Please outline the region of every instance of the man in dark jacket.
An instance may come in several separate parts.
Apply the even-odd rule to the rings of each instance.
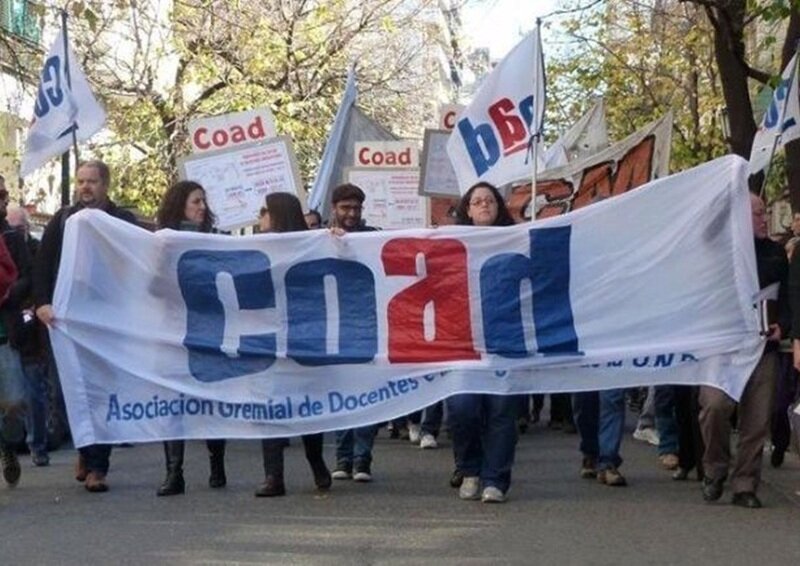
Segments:
[[[9,325],[9,339],[13,348],[19,353],[27,386],[28,398],[25,425],[27,436],[26,441],[30,450],[33,464],[38,467],[49,465],[48,446],[48,434],[52,434],[51,440],[57,443],[60,439],[58,433],[66,429],[66,419],[61,395],[56,376],[49,371],[46,328],[36,319],[34,312],[32,286],[29,275],[24,295],[21,295],[12,314]],[[23,207],[13,206],[8,208],[6,218],[8,224],[23,240],[31,260],[37,256],[40,241],[30,235],[30,224],[27,211]],[[48,397],[52,393],[55,403],[51,403]]]
[[[701,386],[699,395],[700,415],[700,427],[705,447],[703,462],[705,477],[702,490],[704,499],[709,502],[718,500],[722,495],[724,483],[728,476],[729,468],[734,505],[750,508],[758,508],[762,506],[756,492],[760,479],[763,447],[770,431],[771,412],[778,373],[778,345],[782,337],[788,335],[789,327],[787,292],[788,262],[783,247],[768,238],[764,203],[757,195],[751,194],[752,218],[759,283],[762,289],[776,282],[781,286],[778,302],[777,322],[769,326],[768,342],[761,359],[749,379],[738,404],[738,428],[739,432],[738,449],[731,467],[731,419],[737,408],[737,403],[721,390],[707,386]]]
[[[97,160],[84,162],[78,169],[76,177],[76,190],[77,204],[60,209],[48,223],[44,231],[39,252],[34,263],[34,275],[33,279],[36,314],[40,321],[49,326],[54,323],[55,316],[51,305],[61,256],[66,219],[71,215],[86,208],[101,210],[115,217],[136,225],[136,220],[132,213],[116,206],[108,197],[110,182],[110,170],[104,162]],[[75,471],[75,476],[78,481],[85,482],[86,489],[91,492],[103,492],[109,490],[105,478],[108,471],[111,445],[90,445],[80,449]]]
[[[15,485],[19,481],[21,470],[13,445],[22,440],[23,423],[25,404],[25,382],[19,355],[17,351],[11,347],[10,338],[14,315],[19,313],[20,300],[30,290],[30,262],[24,242],[8,225],[5,218],[9,199],[4,180],[0,175],[0,230],[6,270],[3,271],[3,283],[0,295],[0,463],[4,480],[10,485]]]

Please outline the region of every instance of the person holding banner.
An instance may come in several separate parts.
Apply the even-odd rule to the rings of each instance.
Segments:
[[[208,208],[205,190],[200,184],[193,181],[180,181],[170,187],[164,195],[157,216],[157,225],[159,229],[167,229],[202,232],[206,233],[211,232],[215,219],[213,212]],[[185,493],[185,483],[183,473],[183,467],[185,444],[183,440],[164,441],[164,446],[167,476],[156,492],[157,496],[167,496]],[[225,439],[210,439],[206,441],[209,454],[210,466],[209,487],[220,488],[227,484],[224,461],[226,443]]]
[[[336,431],[336,468],[332,475],[333,479],[342,480],[352,479],[357,482],[372,482],[372,451],[378,427],[374,424],[354,429]],[[332,206],[331,229],[338,235],[350,232],[374,231],[378,229],[362,223],[363,204],[366,196],[362,189],[355,185],[347,183],[338,186],[333,190],[331,198]]]
[[[521,407],[520,396],[466,393],[447,398],[448,420],[453,438],[453,447],[456,467],[463,477],[459,491],[459,497],[464,500],[481,500],[486,503],[501,503],[505,501],[510,482],[518,435],[517,422]],[[498,190],[488,183],[480,182],[468,189],[457,207],[457,224],[489,227],[494,226],[507,226],[515,224]]]
[[[770,421],[779,368],[778,351],[782,336],[787,335],[790,326],[787,290],[788,264],[783,246],[769,239],[764,202],[756,195],[751,193],[752,223],[759,283],[762,289],[775,283],[780,283],[776,316],[770,321],[765,349],[755,369],[749,379],[738,403],[720,389],[705,385],[700,387],[699,399],[700,411],[699,418],[700,428],[705,445],[703,464],[705,475],[702,491],[704,501],[713,502],[722,496],[724,484],[730,472],[731,485],[733,492],[732,504],[747,508],[759,508],[763,505],[755,493],[760,482],[763,448],[770,431]],[[736,455],[732,458],[730,445],[733,415],[736,411],[739,435]]]
[[[269,194],[266,198],[266,210],[261,222],[262,232],[281,233],[308,230],[299,199],[293,194],[280,192]],[[284,449],[288,442],[285,438],[262,439],[262,450],[265,481],[255,492],[256,497],[272,497],[285,495],[284,470]],[[323,433],[302,435],[306,458],[311,468],[317,490],[324,491],[330,489],[333,480],[323,457]]]
[[[34,298],[36,306],[36,315],[41,322],[49,327],[58,323],[53,310],[52,303],[61,257],[66,221],[71,215],[86,209],[100,210],[114,217],[136,225],[136,217],[129,211],[118,207],[108,196],[111,179],[110,168],[99,159],[83,162],[78,168],[76,178],[76,195],[77,201],[74,205],[60,209],[47,224],[44,231],[40,248],[34,262],[33,277]],[[75,470],[75,479],[83,483],[88,492],[104,492],[108,490],[106,479],[110,461],[111,445],[103,444],[96,444],[80,448]],[[53,368],[57,367],[51,351],[50,360]]]

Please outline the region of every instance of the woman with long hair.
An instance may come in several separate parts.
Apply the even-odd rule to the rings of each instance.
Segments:
[[[192,181],[180,181],[169,188],[163,197],[157,216],[157,229],[166,229],[211,232],[215,218],[207,204],[205,190],[200,184]],[[185,443],[183,440],[164,441],[167,474],[164,481],[157,491],[157,496],[167,496],[185,493],[185,483],[183,475],[183,467]],[[220,488],[227,484],[224,462],[226,441],[222,439],[206,440],[210,462],[209,487]]]
[[[260,221],[261,232],[272,233],[303,231],[308,229],[299,200],[294,195],[282,192],[269,194],[266,198],[264,214]],[[287,439],[282,438],[262,439],[262,451],[265,480],[257,489],[255,493],[257,497],[285,496],[284,469],[284,448],[288,443]],[[325,491],[331,487],[332,478],[323,458],[323,433],[302,436],[306,457],[310,465],[317,489]]]
[[[449,422],[453,437],[453,448],[457,471],[463,476],[459,490],[459,498],[466,500],[481,500],[486,503],[504,503],[509,488],[517,438],[517,420],[520,410],[520,396],[510,396],[472,393],[455,395],[447,399]],[[469,189],[462,198],[456,210],[457,224],[487,227],[506,226],[514,224],[501,195],[493,185],[486,183],[478,183]]]

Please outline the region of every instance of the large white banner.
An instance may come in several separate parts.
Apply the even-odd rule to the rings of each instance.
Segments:
[[[434,230],[356,233],[340,237],[321,231],[243,237],[167,231],[152,234],[97,211],[85,211],[68,219],[54,306],[57,321],[51,332],[75,443],[145,441],[168,438],[269,437],[335,429],[388,420],[458,392],[528,392],[585,390],[663,383],[703,383],[715,385],[738,397],[761,352],[758,315],[752,304],[758,289],[744,159],[730,156],[572,213],[507,228],[446,227]]]
[[[545,73],[538,27],[525,37],[492,71],[484,80],[469,106],[456,117],[456,125],[447,143],[447,151],[457,176],[462,194],[479,181],[488,182],[498,187],[532,177],[533,168],[530,152],[532,137],[541,131],[545,105]]]

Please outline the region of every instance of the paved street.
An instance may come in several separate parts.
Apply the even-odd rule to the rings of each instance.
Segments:
[[[767,508],[754,511],[731,507],[728,492],[720,504],[708,505],[701,500],[698,482],[675,482],[656,465],[656,449],[627,438],[623,451],[629,488],[611,488],[578,478],[577,437],[538,425],[521,438],[510,501],[503,506],[461,501],[447,483],[453,460],[448,440],[440,450],[423,451],[404,441],[388,439],[383,429],[375,447],[374,484],[335,483],[329,495],[317,496],[299,442],[287,450],[287,498],[256,499],[252,492],[262,478],[258,443],[237,441],[229,446],[227,489],[212,491],[206,485],[208,470],[204,445],[196,441],[187,447],[187,495],[157,499],[153,493],[162,479],[162,449],[158,444],[116,449],[112,457],[111,492],[97,495],[88,494],[72,479],[73,451],[55,451],[50,468],[34,469],[25,455],[23,477],[17,489],[0,488],[0,564],[14,564],[424,564],[451,565],[474,564],[794,564],[800,556],[800,496],[800,460],[790,453],[782,469],[767,468],[760,494]],[[325,449],[329,464],[333,459],[332,436]]]

